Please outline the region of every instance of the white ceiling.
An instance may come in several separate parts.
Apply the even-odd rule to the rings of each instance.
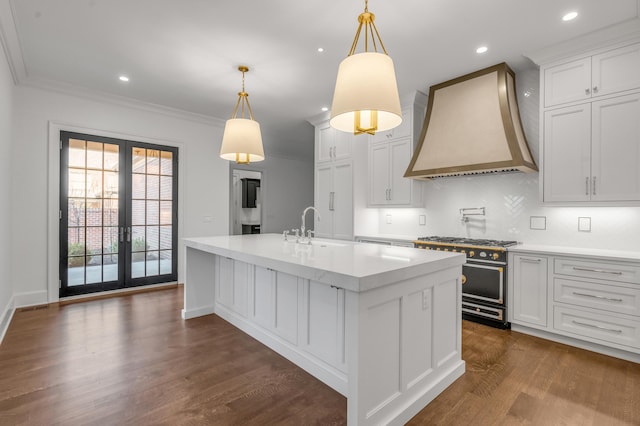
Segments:
[[[338,64],[347,54],[356,31],[358,14],[364,9],[364,0],[234,0],[1,0],[0,21],[16,78],[20,84],[62,85],[120,96],[222,119],[230,117],[241,83],[241,75],[237,70],[237,65],[246,64],[252,69],[246,76],[246,87],[255,117],[261,123],[266,153],[312,157],[313,130],[306,120],[321,113],[322,106],[330,107]],[[419,89],[427,94],[429,86],[506,60],[517,71],[532,66],[522,55],[638,16],[639,0],[370,0],[369,9],[376,14],[376,24],[389,54],[394,60],[401,97]],[[560,18],[572,9],[579,12],[578,19],[563,23]],[[475,54],[475,48],[486,44],[490,50],[482,55]],[[132,79],[126,85],[118,80],[121,73]]]

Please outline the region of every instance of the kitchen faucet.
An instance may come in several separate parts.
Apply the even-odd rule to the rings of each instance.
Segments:
[[[318,221],[321,221],[319,212],[315,207],[311,206],[309,206],[303,211],[301,219],[302,219],[301,230],[300,228],[302,238],[305,234],[305,217],[308,211],[310,210],[314,210],[318,215]]]

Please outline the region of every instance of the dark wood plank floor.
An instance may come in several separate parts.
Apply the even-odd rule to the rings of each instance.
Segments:
[[[170,289],[61,306],[56,305],[16,312],[0,350],[0,425],[147,425],[225,425],[229,424],[256,425],[279,424],[302,425],[346,424],[346,399],[278,355],[216,316],[208,316],[187,321],[180,320],[182,289]],[[467,372],[411,421],[411,425],[512,425],[640,425],[640,365],[600,355],[516,333],[463,322],[463,357],[467,362]]]

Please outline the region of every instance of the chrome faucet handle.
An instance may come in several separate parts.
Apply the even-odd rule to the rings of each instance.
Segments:
[[[292,229],[292,232],[296,233],[295,234],[297,244],[298,243],[300,239],[300,230],[298,229]]]
[[[289,232],[290,231],[287,230],[283,231],[283,235],[284,241],[288,241],[288,236]]]
[[[307,230],[307,235],[308,245],[311,245],[313,236],[315,233],[313,230]]]

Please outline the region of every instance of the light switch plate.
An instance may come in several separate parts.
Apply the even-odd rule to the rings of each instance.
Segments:
[[[530,229],[535,230],[546,230],[546,216],[530,216]]]
[[[419,225],[426,225],[426,215],[419,215]]]
[[[578,217],[578,231],[581,232],[591,232],[591,217]]]

